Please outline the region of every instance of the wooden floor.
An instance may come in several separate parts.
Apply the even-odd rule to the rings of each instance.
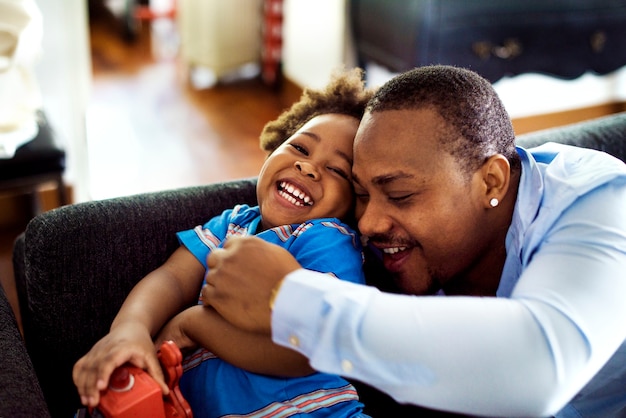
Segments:
[[[141,192],[196,185],[256,175],[265,157],[258,145],[258,136],[265,123],[277,116],[283,107],[276,90],[263,84],[258,77],[225,83],[203,90],[194,89],[189,82],[188,69],[177,54],[177,32],[171,21],[145,22],[135,43],[130,45],[119,36],[110,36],[110,32],[121,33],[109,19],[100,18],[91,24],[94,77],[91,100],[87,115],[91,198],[98,199]]]
[[[177,56],[176,29],[166,22],[155,27],[149,22],[143,23],[134,42],[125,41],[119,22],[104,10],[91,13],[90,29],[93,70],[93,84],[87,115],[87,127],[91,200],[144,192],[203,184],[257,175],[265,156],[258,146],[258,136],[265,123],[277,116],[286,105],[275,88],[263,84],[258,77],[219,84],[211,89],[197,90],[189,84],[186,67]],[[26,225],[21,222],[0,231],[0,280],[13,306],[17,309],[11,257],[13,241]]]

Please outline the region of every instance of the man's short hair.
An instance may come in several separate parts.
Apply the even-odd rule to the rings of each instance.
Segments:
[[[473,71],[452,66],[436,65],[416,68],[396,76],[380,88],[369,103],[366,110],[371,113],[393,110],[413,110],[428,108],[435,110],[449,126],[442,131],[441,144],[445,150],[455,157],[462,167],[470,174],[479,168],[491,156],[498,153],[504,155],[514,169],[520,168],[520,160],[515,148],[515,136],[510,118],[491,83]]]

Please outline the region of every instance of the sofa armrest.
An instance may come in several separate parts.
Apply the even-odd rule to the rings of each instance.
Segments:
[[[26,345],[51,412],[53,416],[71,416],[81,404],[71,378],[72,366],[90,347],[105,334],[126,296],[137,282],[148,273],[163,263],[178,246],[175,232],[192,228],[238,203],[256,204],[255,178],[224,183],[158,192],[65,206],[37,216],[28,225],[21,242],[16,243],[14,259],[18,292]]]
[[[0,417],[24,417],[29,416],[46,417],[50,416],[40,387],[30,359],[28,355],[11,306],[2,287],[0,286],[0,411]]]

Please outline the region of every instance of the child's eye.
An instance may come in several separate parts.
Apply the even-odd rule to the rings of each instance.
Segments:
[[[350,176],[343,170],[338,168],[330,167],[329,168],[330,170],[335,172],[336,173],[341,177],[347,180],[350,180]]]
[[[307,149],[300,145],[295,143],[290,143],[290,147],[291,146],[299,152],[306,156],[308,156],[308,152]]]

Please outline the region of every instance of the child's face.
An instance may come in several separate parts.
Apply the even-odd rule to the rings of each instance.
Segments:
[[[262,224],[264,229],[280,225],[300,223],[310,219],[326,217],[343,218],[353,206],[353,195],[351,177],[353,142],[359,123],[357,118],[340,114],[326,114],[314,117],[280,146],[268,157],[260,171],[257,188],[257,197],[262,216]]]

